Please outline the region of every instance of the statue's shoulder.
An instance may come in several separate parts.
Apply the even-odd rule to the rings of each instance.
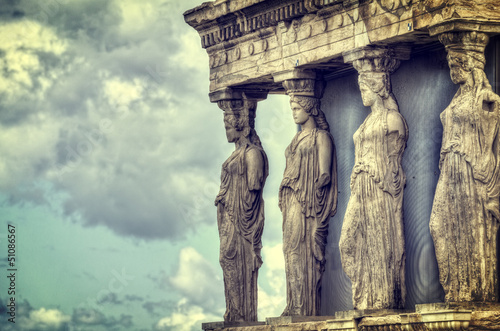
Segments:
[[[262,147],[259,146],[254,144],[248,144],[245,150],[245,154],[246,158],[257,159],[263,159],[265,154],[263,153],[265,153]]]
[[[318,129],[316,133],[317,140],[320,141],[327,143],[333,144],[333,137],[329,131],[321,129]]]
[[[399,112],[392,110],[388,112],[387,117],[387,125],[388,131],[389,133],[397,131],[399,131],[400,135],[406,136],[407,127],[406,122],[404,118]]]

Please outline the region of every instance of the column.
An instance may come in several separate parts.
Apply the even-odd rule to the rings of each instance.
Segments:
[[[293,138],[285,153],[286,159],[286,166],[279,192],[279,203],[283,218],[283,243],[287,288],[287,305],[282,316],[316,316],[321,314],[321,283],[325,262],[325,248],[327,240],[329,221],[336,211],[337,199],[337,179],[335,145],[329,130],[329,125],[320,106],[324,83],[314,71],[293,70],[276,74],[274,78],[276,82],[282,82],[286,92],[290,97],[290,103],[295,123],[300,126],[300,130]]]
[[[344,61],[352,64],[359,74],[358,79],[363,105],[370,108],[370,113],[354,135],[355,155],[355,163],[351,178],[351,194],[344,217],[339,245],[343,269],[352,282],[353,304],[354,309],[404,309],[406,295],[405,278],[405,250],[403,212],[403,195],[406,179],[401,163],[408,136],[408,128],[405,120],[399,112],[398,106],[391,89],[390,74],[398,68],[401,59],[410,56],[407,48],[395,49],[380,47],[365,47],[344,54]]]
[[[468,31],[453,31],[440,34],[438,39],[446,48],[451,80],[460,87],[448,107],[441,114],[443,133],[440,161],[440,175],[435,193],[430,222],[430,228],[434,243],[440,276],[440,280],[445,292],[445,302],[498,302],[497,245],[497,235],[500,218],[499,208],[500,180],[499,108],[500,98],[493,91],[484,71],[485,61],[484,50],[488,42],[488,34]]]
[[[224,112],[224,123],[228,142],[235,144],[235,150],[222,165],[220,191],[216,198],[215,203],[217,207],[217,218],[220,240],[220,264],[223,271],[226,305],[224,321],[232,325],[257,321],[257,297],[258,289],[257,282],[258,270],[262,264],[261,251],[261,238],[264,225],[264,204],[262,196],[263,189],[268,172],[267,158],[254,127],[255,113],[257,102],[266,98],[266,92],[241,91],[232,89],[221,90],[210,94],[211,101],[216,102]]]

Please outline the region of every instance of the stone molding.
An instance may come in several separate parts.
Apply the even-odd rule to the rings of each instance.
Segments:
[[[302,330],[317,331],[427,331],[432,330],[447,331],[464,330],[485,331],[496,330],[500,319],[500,304],[462,303],[453,303],[447,304],[438,303],[432,304],[416,305],[416,311],[390,310],[357,310],[337,312],[334,317],[321,316],[309,317],[289,317],[267,318],[265,323],[261,322],[252,326],[248,324],[233,325],[221,322],[203,323],[203,329],[207,331],[294,331]]]
[[[333,75],[350,68],[341,60],[349,51],[372,45],[393,47],[402,43],[419,48],[436,44],[436,36],[441,33],[454,30],[486,32],[491,35],[500,33],[500,4],[495,0],[469,1],[459,0],[272,0],[226,0],[206,3],[184,13],[186,22],[199,32],[202,46],[206,49],[209,56],[210,76],[210,92],[229,87],[251,85],[258,85],[273,92],[284,93],[282,86],[271,79],[275,74],[295,69],[312,69],[321,68],[325,74]]]

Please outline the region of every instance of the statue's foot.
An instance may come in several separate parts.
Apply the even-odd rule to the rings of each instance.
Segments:
[[[287,307],[281,315],[282,316],[299,316],[301,315],[300,310],[299,308],[293,308]]]
[[[282,316],[291,316],[290,312],[288,307],[286,308],[285,309],[281,315]]]

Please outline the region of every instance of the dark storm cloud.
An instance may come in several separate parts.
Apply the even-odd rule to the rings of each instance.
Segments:
[[[0,3],[0,18],[5,21],[11,19],[18,19],[24,16],[25,14],[24,10],[19,6],[21,1],[19,0],[1,0]]]
[[[144,301],[144,298],[140,296],[134,295],[125,295],[124,298],[125,301],[133,302],[136,301]]]
[[[230,148],[224,140],[221,110],[208,102],[208,77],[207,56],[199,46],[199,36],[183,22],[182,10],[198,5],[198,1],[180,2],[153,2],[151,17],[128,17],[138,13],[117,1],[50,1],[43,6],[21,1],[9,6],[10,14],[4,12],[5,24],[15,22],[11,17],[16,10],[25,13],[17,19],[33,31],[45,31],[41,42],[26,41],[25,48],[14,46],[4,50],[9,55],[4,76],[15,88],[0,92],[7,94],[0,102],[0,124],[10,127],[20,140],[25,132],[30,132],[29,146],[39,141],[40,146],[20,151],[12,158],[7,158],[5,168],[10,171],[10,186],[3,182],[12,204],[30,203],[47,204],[53,194],[63,193],[67,197],[62,207],[64,217],[76,219],[87,227],[103,225],[120,235],[145,239],[183,239],[202,224],[212,222],[213,201],[218,189],[219,164],[213,160],[223,160]],[[39,188],[17,185],[20,181],[30,183],[41,180],[50,182],[52,189],[41,193]],[[29,56],[30,66],[21,66],[23,72],[17,72],[18,65],[12,58],[22,59],[23,51]],[[139,9],[146,11],[148,3]],[[138,5],[131,0],[130,6]]]
[[[154,284],[155,284],[158,289],[164,291],[171,289],[169,286],[169,281],[167,273],[163,270],[160,270],[158,273],[154,274],[148,274],[146,277]]]
[[[7,265],[8,259],[6,256],[5,258],[1,258],[0,261],[0,268],[5,269],[7,269]],[[1,296],[0,298],[0,302],[4,302],[2,301],[1,300]]]
[[[123,301],[119,300],[116,293],[110,292],[105,296],[99,299],[97,302],[98,305],[102,304],[106,304],[119,305],[123,304]]]
[[[122,314],[117,318],[112,316],[107,316],[98,310],[92,309],[76,308],[78,309],[74,309],[71,319],[72,324],[78,326],[91,326],[95,327],[102,326],[108,329],[116,329],[129,328],[133,326],[132,315]]]
[[[29,190],[25,190],[16,188],[11,191],[8,203],[15,204],[20,206],[24,206],[27,204],[39,205],[48,203],[46,198],[45,193],[42,189],[38,188],[33,188]]]
[[[176,304],[175,302],[168,300],[162,300],[160,301],[148,301],[143,303],[142,306],[148,313],[151,317],[159,317],[163,316],[167,313],[174,311]]]

